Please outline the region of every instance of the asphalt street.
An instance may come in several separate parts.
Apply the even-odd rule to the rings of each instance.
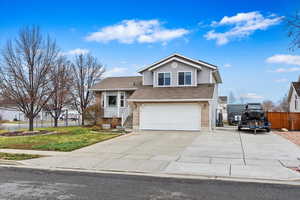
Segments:
[[[140,176],[113,174],[85,173],[81,172],[61,171],[51,171],[20,168],[14,168],[0,167],[0,199],[21,199],[25,200],[44,199],[59,199],[63,200],[72,199],[79,199],[124,200],[182,200],[194,200],[198,199],[205,200],[235,200],[253,200],[257,199],[262,200],[274,200],[278,199],[299,200],[300,194],[300,186],[269,184],[233,182],[225,181],[164,178]]]

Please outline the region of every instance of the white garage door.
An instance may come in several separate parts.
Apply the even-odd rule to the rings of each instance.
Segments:
[[[164,103],[158,104],[160,103],[150,103],[148,104],[142,104],[140,108],[140,129],[163,130],[200,130],[201,122],[200,118],[201,116],[201,112],[199,104],[191,103],[169,103],[171,104]]]

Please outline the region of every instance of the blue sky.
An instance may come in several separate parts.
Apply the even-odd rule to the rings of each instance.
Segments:
[[[293,52],[289,51],[289,42],[284,17],[294,14],[300,7],[299,1],[288,0],[242,1],[234,0],[228,1],[212,0],[208,2],[193,0],[177,1],[179,0],[149,1],[111,1],[66,1],[0,0],[0,46],[4,45],[6,40],[15,37],[19,28],[28,25],[39,25],[44,33],[48,33],[55,38],[65,54],[71,56],[79,52],[89,52],[97,57],[106,66],[107,74],[112,76],[129,75],[136,75],[137,69],[154,62],[164,57],[176,52],[195,59],[200,59],[219,66],[223,80],[220,90],[220,95],[227,95],[231,91],[235,92],[236,97],[241,96],[251,101],[260,101],[266,99],[277,101],[287,93],[290,81],[297,81],[300,70],[300,56],[299,49]]]

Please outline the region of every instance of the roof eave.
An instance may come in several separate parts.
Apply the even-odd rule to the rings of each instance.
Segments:
[[[217,82],[218,83],[222,83],[222,79],[220,75],[219,70],[215,70],[214,72],[213,70],[213,74]]]

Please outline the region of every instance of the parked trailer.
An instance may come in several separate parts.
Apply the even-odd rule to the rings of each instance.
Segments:
[[[245,108],[245,104],[228,104],[227,107],[227,120],[230,126],[231,125],[237,125],[241,119],[242,114]]]

